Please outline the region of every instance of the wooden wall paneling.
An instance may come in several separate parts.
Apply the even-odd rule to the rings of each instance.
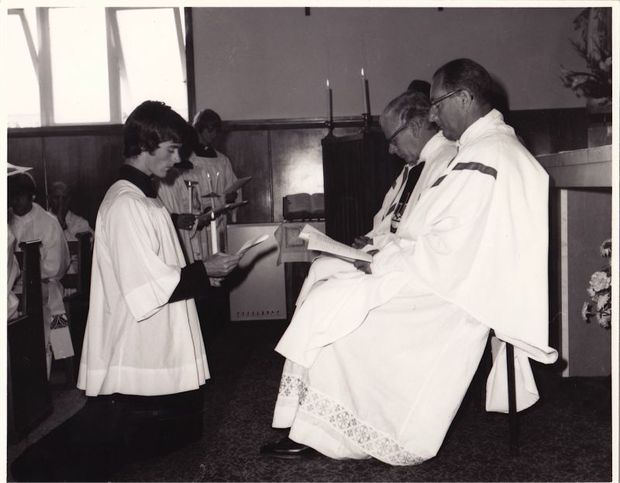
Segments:
[[[41,136],[35,137],[8,137],[7,142],[7,161],[18,166],[28,166],[34,168],[29,172],[34,178],[37,185],[37,195],[36,202],[45,207],[44,189],[45,177],[45,173],[43,157],[43,141]]]
[[[91,134],[82,136],[53,136],[45,139],[48,181],[50,184],[60,180],[65,182],[73,188],[72,210],[87,219],[94,228],[97,210],[106,191],[118,176],[118,170],[122,163],[122,139],[118,136],[108,134],[102,135]]]
[[[273,180],[274,221],[278,222],[283,220],[283,211],[282,200],[284,196],[296,193],[311,193],[323,192],[324,186],[323,181],[321,140],[327,133],[325,129],[284,129],[271,131],[271,141]]]
[[[267,223],[272,222],[272,179],[269,149],[269,134],[267,130],[240,130],[226,133],[222,146],[222,150],[229,157],[235,173],[239,178],[252,175],[253,179],[243,188],[243,199],[248,200],[249,204],[237,210],[237,223]]]

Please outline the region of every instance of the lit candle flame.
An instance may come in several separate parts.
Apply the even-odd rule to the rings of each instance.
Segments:
[[[364,68],[361,68],[361,76],[364,77],[365,77],[364,70]]]
[[[328,89],[330,87],[330,83],[328,78],[326,81],[326,85]]]

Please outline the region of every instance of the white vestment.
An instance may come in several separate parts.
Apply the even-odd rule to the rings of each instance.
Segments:
[[[89,311],[77,387],[84,390],[87,396],[117,393],[147,396],[171,394],[196,389],[209,378],[207,360],[194,300],[190,299],[167,303],[179,281],[181,269],[186,263],[168,211],[157,198],[148,198],[137,186],[126,180],[119,180],[110,187],[98,211],[94,246]]]
[[[402,219],[396,234],[373,258],[371,275],[366,275],[341,260],[324,257],[303,288],[292,322],[275,349],[286,357],[273,423],[274,427],[291,427],[290,438],[335,458],[362,458],[370,456],[395,465],[420,463],[436,454],[469,385],[484,349],[490,327],[500,338],[516,345],[518,381],[527,380],[528,356],[545,363],[555,362],[558,353],[548,346],[547,232],[548,175],[525,149],[495,109],[469,127],[459,139],[459,154],[421,195],[407,217]],[[531,385],[523,384],[518,389],[518,406],[521,410],[537,401]],[[489,389],[506,391],[506,386]]]
[[[64,290],[60,281],[68,269],[70,260],[68,247],[61,227],[56,217],[42,208],[38,203],[33,203],[31,211],[22,217],[11,212],[9,216],[9,225],[16,239],[16,247],[19,252],[19,243],[34,240],[41,240],[40,251],[40,269],[42,285],[42,293],[43,315],[45,322],[44,329],[48,368],[48,375],[51,365],[52,349],[50,345],[50,324],[53,318],[66,312],[63,300]]]
[[[16,248],[16,239],[9,225],[7,232],[8,237],[7,242],[7,320],[10,320],[18,316],[18,309],[19,301],[17,296],[14,292],[14,286],[20,275],[20,268],[14,252]]]
[[[420,153],[418,164],[424,162],[421,174],[413,190],[406,208],[402,216],[402,221],[406,218],[419,198],[421,193],[431,186],[457,153],[456,143],[445,138],[442,132],[437,132],[425,145]],[[373,217],[373,229],[365,235],[373,240],[373,246],[368,249],[383,247],[392,237],[390,230],[393,207],[400,199],[406,183],[406,174],[410,166],[406,164],[401,172],[385,195],[381,208]]]
[[[170,213],[189,213],[189,191],[184,181],[194,181],[199,184],[193,188],[196,192],[192,202],[192,209],[195,214],[200,213],[208,207],[219,208],[225,204],[225,196],[211,197],[203,197],[210,193],[222,194],[227,187],[237,180],[228,157],[218,151],[216,158],[201,157],[193,154],[190,159],[193,165],[193,169],[182,171],[173,181],[161,180],[158,191],[158,196]],[[210,233],[210,227],[207,226],[201,230],[194,232],[187,230],[178,230],[188,262],[205,259],[212,253]],[[225,213],[216,220],[218,235],[218,251],[226,251],[226,231],[227,217]],[[237,195],[237,200],[241,199],[240,190]]]

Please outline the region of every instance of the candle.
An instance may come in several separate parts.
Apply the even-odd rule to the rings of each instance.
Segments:
[[[364,111],[366,114],[370,114],[370,110],[369,87],[368,80],[366,77],[364,71],[362,67],[361,72],[363,89],[364,99]]]
[[[328,118],[330,125],[333,121],[333,105],[332,90],[330,86],[329,79],[327,79],[326,84],[327,88],[328,108]]]
[[[210,231],[211,240],[212,254],[213,255],[219,252],[218,245],[217,229],[215,215],[212,210],[211,214]]]

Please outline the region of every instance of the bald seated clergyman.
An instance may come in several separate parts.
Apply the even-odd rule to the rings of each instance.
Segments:
[[[444,137],[435,124],[429,121],[428,117],[420,114],[428,111],[430,104],[428,96],[420,92],[408,90],[388,103],[380,118],[380,124],[387,140],[390,154],[396,155],[405,161],[403,169],[386,194],[381,207],[373,219],[373,229],[363,237],[357,237],[352,246],[369,250],[382,247],[395,234],[402,219],[408,216],[421,194],[434,182],[438,175],[456,155],[456,144]]]
[[[558,353],[548,346],[547,279],[547,212],[548,176],[535,159],[527,152],[488,101],[490,77],[484,68],[470,61],[457,60],[439,69],[433,78],[431,106],[424,115],[437,122],[448,139],[458,141],[458,154],[416,201],[409,215],[400,222],[394,238],[387,242],[364,268],[334,258],[330,268],[326,262],[319,278],[305,282],[292,322],[275,348],[285,359],[272,425],[276,428],[290,428],[287,439],[262,447],[263,454],[285,458],[309,456],[316,451],[335,459],[373,457],[393,465],[416,465],[436,455],[480,361],[490,328],[502,339],[514,344],[521,378],[530,379],[517,388],[517,408],[521,410],[534,404],[539,397],[529,368],[528,356],[544,363],[554,363]],[[491,372],[487,410],[506,410],[506,382],[500,380],[503,357],[498,357]]]

